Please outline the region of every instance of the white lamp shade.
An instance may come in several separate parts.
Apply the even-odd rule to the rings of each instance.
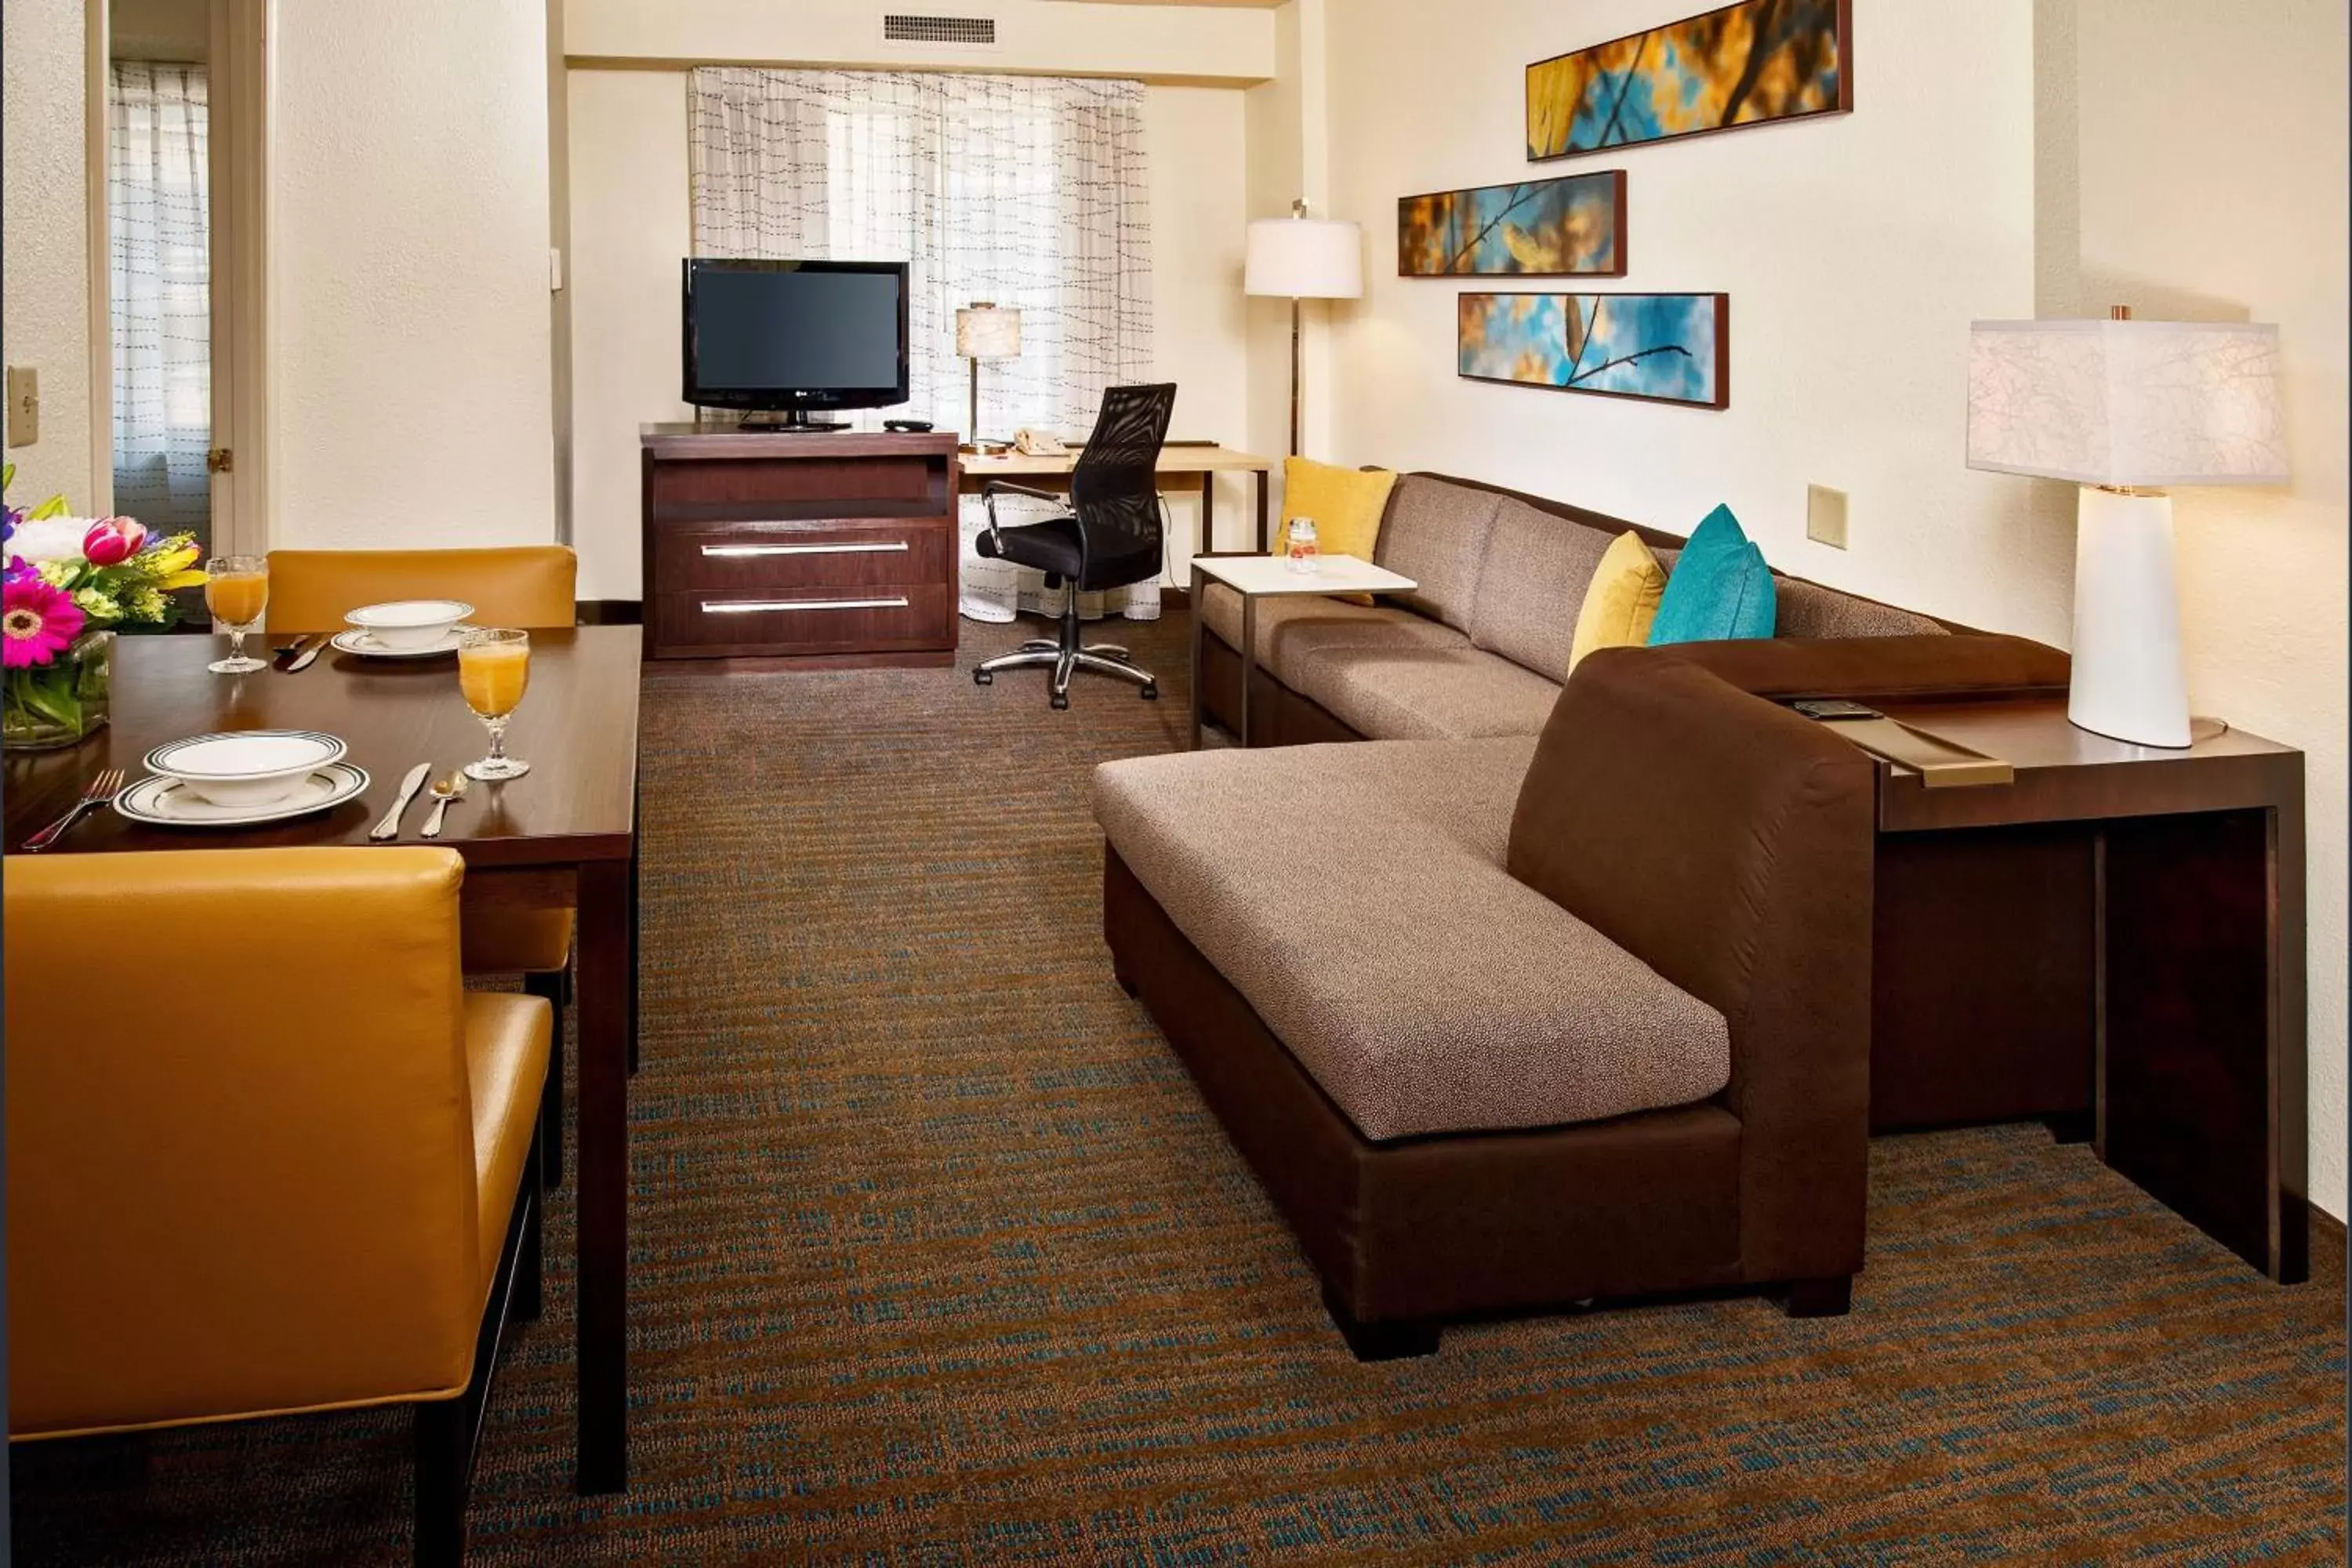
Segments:
[[[1969,355],[1968,467],[2112,487],[2282,483],[2287,479],[2286,447],[2277,385],[2278,338],[2274,325],[2113,320],[1972,322]]]
[[[959,357],[985,360],[1018,357],[1021,352],[1021,312],[1017,310],[992,306],[959,308],[956,312],[956,353]]]
[[[1360,226],[1349,221],[1292,217],[1252,221],[1248,226],[1245,281],[1246,294],[1299,299],[1357,299],[1363,295],[1362,244]]]

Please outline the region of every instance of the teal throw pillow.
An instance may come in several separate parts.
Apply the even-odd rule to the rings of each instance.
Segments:
[[[1771,637],[1777,622],[1774,582],[1759,548],[1748,539],[1729,508],[1718,505],[1692,534],[1672,572],[1648,638],[1651,646],[1696,641]]]

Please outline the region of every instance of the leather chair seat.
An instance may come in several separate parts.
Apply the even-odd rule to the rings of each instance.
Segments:
[[[464,1027],[471,1101],[478,1214],[479,1290],[485,1301],[498,1273],[501,1249],[536,1129],[549,1061],[551,1011],[542,999],[517,994],[467,993],[464,1005]]]
[[[1034,523],[1002,528],[994,535],[983,531],[976,540],[976,550],[982,557],[1002,559],[1076,583],[1083,591],[1147,580],[1159,574],[1160,545],[1156,542],[1105,553],[1098,536],[1097,552],[1089,559],[1084,555],[1078,520],[1065,515]]]
[[[467,974],[560,972],[567,966],[573,937],[574,915],[571,910],[503,910],[464,921],[461,932],[461,964]]]

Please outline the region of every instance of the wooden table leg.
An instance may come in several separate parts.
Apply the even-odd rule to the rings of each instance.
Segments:
[[[1267,553],[1270,547],[1268,526],[1268,500],[1269,470],[1261,467],[1255,473],[1256,544],[1257,553]]]
[[[1201,479],[1200,552],[1213,552],[1215,546],[1213,541],[1214,472],[1202,472]]]
[[[1204,699],[1202,681],[1204,607],[1202,577],[1196,562],[1189,563],[1188,604],[1191,611],[1190,652],[1191,681],[1190,750],[1200,750]]]
[[[577,1286],[578,1490],[592,1494],[622,1490],[627,1483],[626,1386],[626,1291],[628,1163],[626,1105],[628,1064],[635,1030],[634,973],[635,878],[629,859],[583,862],[578,876],[578,1004]]]
[[[1241,673],[1241,691],[1238,725],[1238,744],[1245,750],[1251,743],[1251,690],[1255,642],[1255,632],[1257,595],[1244,593],[1242,596],[1243,620],[1240,655]]]

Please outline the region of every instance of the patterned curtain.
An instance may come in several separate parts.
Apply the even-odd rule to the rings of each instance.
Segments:
[[[689,148],[695,254],[710,257],[906,260],[910,266],[910,405],[896,413],[1002,440],[1024,425],[1079,438],[1092,427],[1104,387],[1149,378],[1152,360],[1148,167],[1141,123],[1142,87],[1136,81],[919,73],[702,68],[693,73]],[[1057,611],[1038,574],[976,558],[968,542],[979,521],[976,498],[965,503],[964,609],[978,619],[1010,620],[1014,608]],[[954,311],[978,300],[1022,311],[1020,356],[982,363],[978,432],[968,430],[969,363],[954,354]],[[1118,607],[1140,619],[1158,615],[1157,584],[1083,599],[1086,614]],[[1000,517],[1017,521],[1021,509],[1000,506]]]
[[[121,60],[111,64],[109,177],[113,374],[115,509],[160,531],[193,531],[209,543],[210,483],[205,459],[211,443],[207,76],[202,65]]]

